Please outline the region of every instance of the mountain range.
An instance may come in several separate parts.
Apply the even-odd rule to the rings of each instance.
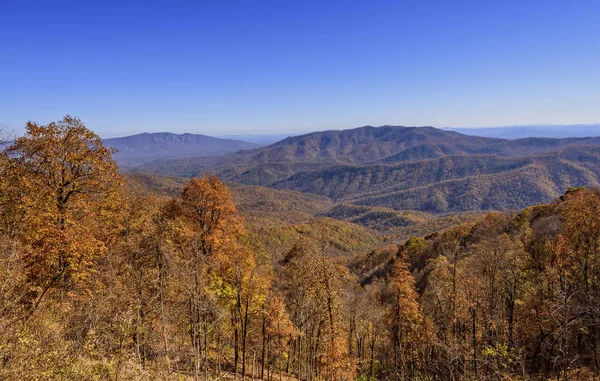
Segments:
[[[194,156],[202,156],[219,155],[245,149],[257,148],[259,144],[237,140],[220,138],[198,134],[176,134],[163,132],[165,133],[144,133],[125,137],[105,139],[104,141],[105,145],[116,149],[117,152],[114,157],[121,167],[135,166],[143,164],[149,161],[160,159],[173,159]]]
[[[269,145],[284,139],[290,136],[295,136],[304,134],[306,133],[287,133],[285,134],[245,134],[223,135],[219,135],[216,137],[227,139],[239,140],[254,143],[263,146]]]
[[[453,127],[448,127],[444,129],[455,131],[464,134],[469,135],[500,138],[511,139],[515,139],[531,137],[550,137],[554,138],[577,137],[587,137],[600,135],[600,124],[578,124],[574,125],[521,125],[490,127],[467,128]]]
[[[347,130],[325,131],[289,137],[268,146],[234,152],[217,156],[205,156],[154,160],[135,167],[133,171],[164,175],[190,177],[212,172],[229,182],[303,192],[327,197],[337,203],[389,208],[396,210],[415,210],[439,214],[483,210],[509,210],[552,200],[571,187],[600,185],[600,138],[526,138],[513,140],[472,136],[431,127],[366,126]]]

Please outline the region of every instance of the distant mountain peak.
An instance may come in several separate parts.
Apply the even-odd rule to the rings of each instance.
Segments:
[[[115,148],[118,152],[113,156],[121,166],[135,166],[159,159],[174,159],[190,157],[212,156],[225,154],[241,150],[256,148],[258,144],[229,139],[225,139],[199,134],[186,133],[182,134],[176,134],[168,132],[158,132],[154,133],[144,133],[118,138],[104,139],[105,145]]]
[[[444,127],[444,130],[451,131],[455,131],[466,135],[501,138],[509,139],[532,138],[557,138],[580,137],[593,137],[600,136],[600,124],[585,124],[563,125],[554,125],[531,124],[527,125],[516,125],[492,127],[471,127],[467,128],[457,127]]]

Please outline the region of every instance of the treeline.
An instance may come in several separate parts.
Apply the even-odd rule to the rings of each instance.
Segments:
[[[227,188],[216,176],[191,179],[178,197],[161,196],[125,183],[107,147],[76,118],[65,117],[62,121],[46,125],[28,124],[25,136],[18,138],[0,156],[0,379],[155,380],[178,379],[347,380],[482,380],[570,378],[588,379],[598,373],[600,322],[600,193],[594,190],[574,189],[552,204],[529,208],[516,215],[489,214],[484,220],[455,226],[424,238],[411,238],[406,243],[344,266],[342,259],[327,256],[332,234],[329,224],[316,225],[311,238],[303,237],[280,259],[271,257],[240,217]]]

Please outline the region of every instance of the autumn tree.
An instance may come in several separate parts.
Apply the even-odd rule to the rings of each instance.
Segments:
[[[454,336],[458,335],[459,325],[458,319],[459,317],[458,307],[459,299],[459,276],[458,272],[460,259],[465,255],[465,239],[471,227],[468,223],[452,227],[443,232],[441,237],[435,241],[435,248],[436,254],[446,257],[451,265],[451,284],[452,290],[450,303],[451,303],[450,309],[452,324],[452,329]]]
[[[576,295],[577,299],[578,311],[581,315],[585,328],[590,334],[586,336],[584,347],[593,354],[593,366],[596,372],[600,372],[600,311],[597,307],[600,303],[600,217],[600,191],[596,189],[573,189],[565,194],[565,200],[561,215],[564,220],[564,226],[562,233],[569,251],[573,254],[574,261],[572,269],[576,278],[579,291]]]
[[[213,284],[218,271],[240,247],[239,238],[244,235],[245,230],[226,186],[215,176],[192,179],[182,192],[181,198],[173,208],[179,209],[172,212],[178,220],[180,227],[175,239],[178,243],[178,255],[179,267],[188,306],[187,310],[190,339],[192,344],[194,361],[194,374],[198,380],[203,369],[206,375],[208,371],[207,341],[209,332],[215,321],[221,318],[217,296]],[[234,329],[234,339],[235,351],[234,368],[239,362],[239,331],[236,316],[232,316]]]
[[[122,329],[121,348],[129,344],[126,338],[131,338],[131,349],[141,368],[146,368],[148,359],[160,353],[168,357],[167,323],[165,313],[168,248],[164,247],[167,237],[166,215],[168,212],[167,201],[129,187],[124,196],[124,204],[122,210],[120,239],[112,248],[113,255],[104,272],[114,271],[118,274],[108,274],[105,283],[113,282],[113,296],[120,299],[129,308],[114,311],[114,316],[118,316],[122,319],[114,323]],[[159,341],[162,345],[159,352]],[[160,324],[154,324],[159,319]]]
[[[369,379],[375,379],[379,378],[379,371],[381,367],[382,360],[380,356],[387,346],[388,337],[388,323],[386,313],[386,308],[389,308],[384,300],[387,285],[382,282],[375,282],[362,287],[356,287],[353,293],[353,297],[350,301],[349,314],[351,321],[350,338],[350,356],[355,356],[359,361],[360,370],[361,374]]]
[[[7,161],[4,174],[9,186],[2,205],[4,226],[8,234],[17,236],[31,248],[24,260],[27,268],[27,280],[35,290],[31,312],[38,306],[47,292],[54,287],[85,279],[93,272],[94,261],[106,252],[106,244],[117,228],[113,222],[119,206],[119,194],[122,182],[116,165],[111,156],[112,150],[103,146],[102,139],[86,128],[79,119],[67,116],[63,120],[42,125],[31,122],[27,124],[25,135],[17,139],[6,151]]]
[[[289,365],[291,344],[297,339],[298,332],[291,320],[285,305],[285,298],[278,292],[271,288],[263,305],[261,333],[262,334],[261,353],[261,362],[260,379],[270,379],[272,376],[272,369],[277,368],[279,372],[280,378],[283,370],[283,357],[286,352]],[[267,372],[265,376],[265,365]]]
[[[15,331],[10,329],[10,323],[14,321],[18,316],[22,316],[29,308],[29,290],[26,286],[24,277],[25,273],[24,263],[22,259],[25,254],[27,249],[15,239],[0,234],[0,327],[2,330],[0,332],[0,356],[6,363],[7,347],[10,342],[10,337],[15,335]]]
[[[342,283],[343,279],[347,279],[347,270],[336,265],[324,254],[324,250],[314,240],[304,239],[297,242],[284,259],[284,268],[281,275],[285,280],[283,285],[293,321],[300,333],[296,346],[296,372],[298,376],[312,379],[320,374],[327,380],[336,380],[347,379],[354,376],[356,371],[356,362],[348,353],[348,337],[342,311],[342,305],[344,297]]]
[[[93,339],[95,322],[100,318],[89,319],[88,307],[104,289],[100,274],[102,261],[117,238],[122,179],[111,156],[112,151],[103,146],[101,139],[85,127],[79,119],[67,116],[63,120],[45,125],[28,122],[24,136],[18,138],[0,154],[0,240],[3,246],[2,259],[3,273],[15,271],[9,283],[2,284],[2,290],[12,294],[10,303],[3,303],[0,331],[1,347],[6,355],[2,366],[9,378],[22,377],[24,371],[31,378],[51,377],[58,374],[87,376],[74,369],[74,349]],[[43,301],[49,299],[53,302],[40,309]]]
[[[422,317],[418,301],[418,296],[415,286],[415,281],[408,269],[408,263],[402,258],[397,258],[392,271],[390,283],[394,300],[388,313],[388,317],[391,328],[395,362],[395,379],[402,380],[408,377],[408,368],[412,363],[414,369],[415,350],[417,334]],[[415,375],[414,370],[409,374],[412,379]]]
[[[250,325],[261,313],[270,285],[270,264],[256,238],[247,236],[240,240],[233,251],[221,257],[215,276],[217,292],[231,311],[232,316],[233,328],[239,340],[241,348],[241,371],[242,379],[245,379],[248,347],[248,336]],[[237,366],[237,343],[235,343],[236,352],[233,366]]]

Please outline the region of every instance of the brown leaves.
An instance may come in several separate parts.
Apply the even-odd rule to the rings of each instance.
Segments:
[[[115,230],[114,217],[119,208],[121,180],[118,169],[111,156],[111,150],[103,146],[101,139],[85,127],[79,119],[67,116],[63,120],[42,126],[29,121],[25,135],[17,139],[7,151],[6,177],[9,181],[4,207],[4,229],[11,227],[12,233],[18,235],[22,241],[33,248],[32,254],[25,258],[31,284],[48,287],[63,279],[81,280],[89,274],[95,258],[102,255],[106,248],[104,242]]]
[[[184,227],[188,234],[197,238],[192,240],[197,253],[192,255],[201,255],[208,256],[232,243],[235,238],[244,233],[244,228],[241,220],[233,203],[228,188],[215,176],[192,179],[182,192],[180,204],[180,211],[185,223]]]

